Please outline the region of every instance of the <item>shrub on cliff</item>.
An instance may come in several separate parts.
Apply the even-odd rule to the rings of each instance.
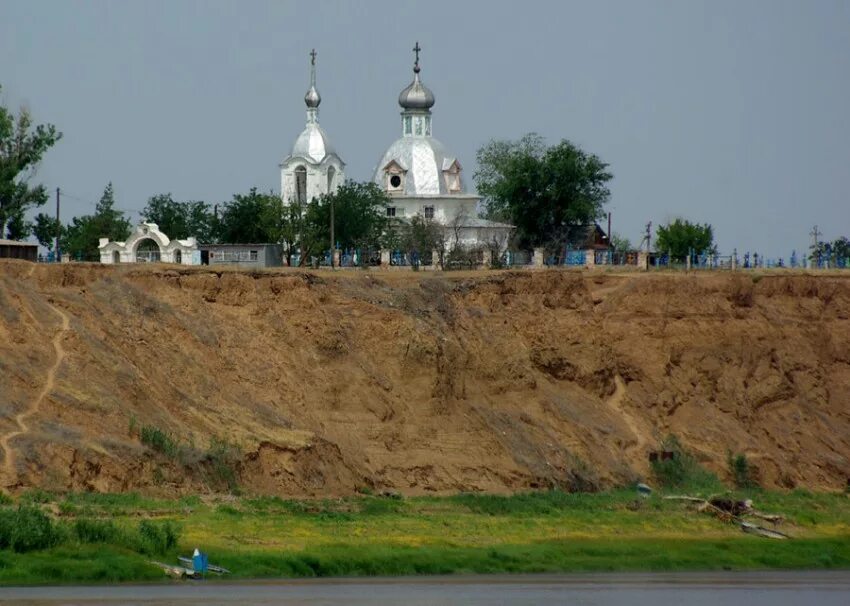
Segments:
[[[671,434],[661,442],[661,450],[672,455],[668,458],[662,458],[651,462],[652,471],[658,484],[667,489],[689,489],[693,491],[709,491],[722,489],[722,485],[715,474],[703,468],[692,454],[683,447],[676,436]]]

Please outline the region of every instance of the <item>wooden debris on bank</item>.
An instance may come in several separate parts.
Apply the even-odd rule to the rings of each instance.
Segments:
[[[766,538],[779,539],[789,539],[789,535],[780,532],[774,528],[766,528],[748,521],[743,518],[751,517],[766,521],[775,526],[782,523],[785,519],[783,515],[763,513],[752,508],[752,500],[748,499],[741,501],[723,497],[711,497],[706,499],[684,495],[669,495],[663,499],[684,501],[696,504],[698,511],[709,513],[726,522],[738,524],[743,532]]]
[[[170,577],[176,579],[195,578],[196,574],[194,570],[186,568],[182,566],[177,566],[157,561],[150,561],[150,564],[157,566],[162,569],[165,574]]]
[[[781,539],[786,539],[790,538],[789,536],[776,530],[765,528],[749,522],[743,521],[745,522],[741,522],[741,529],[745,532],[766,538]]]

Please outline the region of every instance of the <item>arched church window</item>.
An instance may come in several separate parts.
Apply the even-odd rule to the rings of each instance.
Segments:
[[[295,170],[295,179],[296,201],[302,205],[307,203],[307,172],[305,166],[298,166]]]
[[[412,133],[412,117],[410,116],[405,116],[404,119],[404,134],[407,135],[411,135]]]
[[[423,128],[422,119],[421,117],[417,117],[415,121],[415,134],[420,137],[423,133],[422,134]]]
[[[425,135],[427,136],[431,136],[431,117],[426,115],[425,120]]]
[[[328,168],[327,177],[327,193],[333,193],[333,183],[335,175],[335,168],[332,166]]]

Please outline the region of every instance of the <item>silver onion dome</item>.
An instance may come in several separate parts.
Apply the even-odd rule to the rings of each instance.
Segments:
[[[422,84],[417,73],[414,78],[414,81],[400,93],[398,101],[400,106],[406,110],[426,110],[431,108],[435,103],[435,99],[432,91]]]
[[[311,86],[304,98],[306,106],[309,108],[318,108],[321,102],[321,97],[315,86]]]
[[[413,71],[414,71],[414,78],[413,82],[400,92],[398,101],[400,106],[406,110],[428,110],[435,104],[435,97],[431,90],[426,87],[421,81],[419,75],[420,71],[419,60],[419,53],[421,49],[418,42],[413,49],[416,55]]]

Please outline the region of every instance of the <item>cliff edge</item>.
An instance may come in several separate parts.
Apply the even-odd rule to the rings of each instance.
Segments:
[[[253,273],[164,266],[39,265],[0,260],[0,479],[10,489],[141,491],[177,494],[215,489],[210,480],[216,445],[227,445],[233,472],[243,490],[288,496],[331,496],[369,489],[415,494],[466,491],[508,492],[541,487],[592,488],[630,482],[649,474],[648,455],[665,435],[673,434],[709,468],[728,478],[727,454],[745,453],[765,487],[843,488],[850,477],[850,275],[790,273],[623,274],[556,270],[443,274],[279,270]],[[157,430],[179,449],[158,449],[140,438],[142,430]]]

